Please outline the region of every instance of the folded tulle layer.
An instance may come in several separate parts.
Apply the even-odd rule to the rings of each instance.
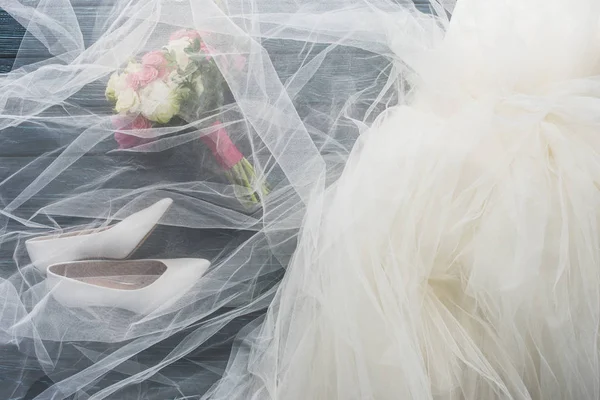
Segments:
[[[597,231],[600,171],[597,164],[598,145],[593,133],[600,128],[592,110],[600,104],[600,92],[583,102],[578,92],[561,96],[552,104],[547,99],[529,99],[525,108],[517,97],[504,99],[495,104],[475,103],[449,120],[406,107],[390,111],[380,123],[360,139],[361,150],[351,155],[343,175],[329,193],[320,224],[306,220],[299,247],[273,307],[255,341],[250,360],[256,381],[272,394],[263,398],[365,399],[428,398],[452,399],[499,398],[593,398],[597,397],[597,327],[600,321],[600,274],[597,267]],[[529,107],[543,103],[547,106],[544,112],[532,113]],[[249,391],[254,386],[239,382]]]
[[[0,305],[0,337],[3,365],[0,393],[17,398],[61,399],[133,399],[200,398],[226,374],[231,353],[241,347],[235,336],[244,337],[272,302],[280,280],[294,252],[307,205],[321,198],[325,188],[338,178],[356,139],[396,95],[395,88],[385,86],[397,78],[388,57],[368,51],[382,36],[359,31],[351,38],[337,28],[340,14],[358,23],[365,16],[373,22],[377,13],[360,4],[336,4],[229,1],[97,1],[93,8],[76,1],[1,2],[0,6],[27,29],[12,72],[0,76]],[[132,259],[208,258],[212,267],[196,282],[181,282],[187,289],[145,315],[112,306],[91,306],[80,300],[77,308],[63,305],[48,288],[47,278],[36,269],[24,243],[29,239],[106,228],[168,196],[174,204],[141,247],[131,254]],[[196,32],[210,51],[210,69],[201,71],[203,90],[212,89],[220,102],[190,101],[197,107],[178,122],[148,123],[159,112],[172,112],[172,92],[155,83],[142,112],[117,115],[113,89],[132,88],[110,77],[132,65],[134,75],[125,84],[135,86],[117,107],[123,111],[142,105],[138,91],[164,78],[164,60],[183,70],[172,77],[187,76],[184,65],[188,53],[181,32]],[[404,15],[407,11],[387,4],[383,9]],[[201,92],[195,78],[191,93]],[[154,53],[169,44],[169,53]],[[177,94],[186,82],[177,82]]]
[[[374,0],[280,2],[275,0],[107,1],[88,8],[73,0],[0,3],[27,30],[12,73],[0,75],[0,305],[0,339],[9,369],[0,391],[21,399],[32,384],[36,399],[158,399],[175,398],[295,400],[432,399],[593,399],[600,397],[598,338],[600,307],[598,235],[600,183],[597,55],[599,6],[593,1],[531,0],[422,2]],[[53,297],[29,256],[24,242],[30,238],[106,227],[168,196],[174,203],[144,245],[131,255],[135,259],[204,258],[212,267],[182,294],[144,315],[116,307],[66,307]],[[220,100],[209,107],[204,102],[180,121],[149,122],[166,100],[152,93],[153,109],[130,113],[140,90],[154,82],[167,83],[165,61],[174,77],[190,75],[163,93],[199,93],[210,86]],[[149,71],[134,71],[127,104],[104,98],[133,59]],[[186,71],[188,58],[210,48],[210,69]],[[226,173],[245,159],[253,172],[245,167]],[[199,47],[180,32],[200,37]],[[213,72],[220,85],[204,82]],[[124,121],[114,116],[126,108]]]

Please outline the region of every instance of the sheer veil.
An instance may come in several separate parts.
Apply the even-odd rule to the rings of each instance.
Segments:
[[[313,207],[312,219],[323,213],[328,187],[338,179],[357,139],[389,105],[403,103],[410,92],[407,79],[414,72],[410,58],[435,45],[443,36],[451,5],[373,0],[307,1],[236,0],[110,0],[92,3],[78,0],[0,1],[0,6],[27,29],[12,72],[0,75],[0,152],[7,163],[0,167],[0,235],[3,258],[0,279],[0,342],[10,367],[2,392],[19,399],[35,380],[47,375],[47,387],[35,399],[155,399],[200,397],[228,371],[221,383],[205,396],[217,398],[251,398],[231,391],[233,376],[248,370],[248,341],[260,339],[261,316],[276,297],[280,280],[294,253],[307,206]],[[117,309],[63,307],[50,296],[41,276],[31,264],[23,242],[30,237],[110,224],[165,197],[174,198],[174,204],[136,258],[204,257],[213,263],[207,275],[176,304],[143,317]],[[128,149],[118,149],[114,140],[113,112],[104,95],[109,75],[133,58],[164,45],[170,34],[182,28],[200,31],[231,91],[226,104],[184,124],[134,132],[150,142]],[[260,181],[267,183],[271,191],[252,207],[244,207],[201,139],[216,120],[223,124],[242,153],[253,163]],[[242,73],[231,72],[229,61],[240,54],[246,61]],[[319,240],[317,231],[304,233],[305,246]]]
[[[458,0],[347,0],[0,0],[0,6],[27,29],[12,72],[0,76],[0,393],[19,399],[38,379],[43,387],[27,399],[240,399],[291,400],[410,399],[596,399],[600,397],[598,330],[600,323],[600,281],[598,235],[600,180],[598,130],[600,7],[596,0]],[[33,237],[108,226],[168,196],[175,201],[156,229],[133,257],[143,259],[197,257],[211,260],[210,270],[182,297],[145,315],[107,307],[66,307],[56,300],[29,256],[24,242]],[[183,37],[187,50],[170,52],[165,62],[179,64],[193,58],[215,79],[196,82],[185,94],[211,92],[215,100],[183,114],[178,120],[135,127],[138,119],[123,121],[114,115],[121,105],[110,103],[116,71],[136,67],[136,59]],[[253,170],[246,176],[237,174],[210,144],[217,126]]]

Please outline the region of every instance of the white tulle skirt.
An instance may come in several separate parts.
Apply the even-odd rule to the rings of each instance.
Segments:
[[[13,249],[17,270],[2,270],[0,285],[0,343],[17,346],[22,355],[21,369],[39,369],[53,382],[37,399],[139,399],[194,398],[232,400],[359,400],[600,399],[600,61],[600,4],[595,0],[468,0],[427,2],[427,10],[408,1],[365,0],[273,1],[155,1],[143,3],[118,2],[94,26],[94,44],[86,48],[73,24],[58,30],[56,21],[75,23],[77,12],[59,15],[42,0],[34,12],[24,4],[6,9],[25,22],[55,58],[0,77],[0,128],[6,128],[5,145],[27,144],[10,129],[24,124],[72,130],[56,139],[52,163],[42,155],[0,183],[0,189],[12,188],[0,218],[2,244]],[[64,229],[58,217],[101,219],[123,215],[167,193],[174,199],[173,210],[164,219],[165,230],[150,255],[200,255],[213,261],[205,277],[173,306],[144,317],[107,309],[65,309],[53,300],[25,256],[22,240],[37,233]],[[107,112],[91,110],[82,93],[93,93],[93,84],[105,85],[107,75],[141,50],[150,51],[174,26],[195,29],[205,35],[235,101],[180,128],[147,129],[151,144],[114,154],[106,151],[112,131]],[[270,189],[254,210],[243,209],[236,201],[237,188],[225,184],[201,150],[180,152],[209,130],[216,117],[224,123]],[[227,57],[242,54],[247,60],[242,75],[227,74]],[[215,229],[205,240],[180,233],[186,229]],[[166,162],[137,158],[180,149]],[[107,157],[89,167],[84,155]],[[233,347],[218,347],[234,336]],[[266,314],[246,325],[266,308]],[[246,236],[231,238],[242,229]]]
[[[318,399],[594,399],[600,396],[598,333],[600,325],[600,138],[600,89],[598,55],[588,50],[598,48],[598,7],[590,2],[530,1],[493,2],[459,1],[445,41],[432,54],[422,55],[416,64],[423,70],[407,105],[389,108],[357,142],[339,180],[318,200],[308,208],[297,251],[265,321],[258,331],[249,356],[251,378],[229,381],[240,391],[233,395],[223,383],[219,398]],[[578,22],[578,32],[569,32],[571,22]]]
[[[324,198],[325,205],[319,217],[308,214],[300,246],[259,337],[270,345],[252,354],[256,373],[271,394],[263,398],[292,399],[464,399],[539,399],[596,398],[598,394],[598,337],[600,274],[598,259],[599,168],[595,116],[573,115],[563,102],[578,101],[576,92],[534,118],[527,111],[502,113],[493,105],[476,105],[451,121],[406,106],[390,111],[380,125],[362,138],[342,177]],[[600,105],[597,99],[588,99],[590,110]],[[515,124],[515,118],[530,119]]]

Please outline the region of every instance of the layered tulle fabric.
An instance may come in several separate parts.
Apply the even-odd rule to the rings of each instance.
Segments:
[[[410,1],[365,0],[109,1],[87,8],[74,0],[0,1],[1,6],[28,28],[14,71],[0,76],[0,153],[12,163],[1,177],[0,343],[12,369],[3,385],[10,398],[24,395],[22,383],[44,374],[50,382],[36,399],[156,399],[179,398],[292,400],[407,399],[597,399],[600,395],[598,336],[600,317],[599,181],[600,82],[598,72],[600,6],[594,0],[465,0],[414,4]],[[28,258],[24,244],[26,238],[111,223],[166,196],[175,202],[136,258],[205,257],[213,263],[208,273],[177,303],[145,316],[105,307],[67,308],[56,302]],[[183,28],[200,32],[227,84],[226,103],[182,124],[128,131],[142,140],[127,149],[115,140],[114,113],[103,95],[110,75],[133,58],[162,46],[172,33]],[[232,185],[202,139],[212,133],[217,122],[257,171],[253,186],[260,200],[251,206],[238,200],[247,188]],[[245,61],[241,70],[230,69],[241,56]],[[41,53],[48,58],[31,63]]]

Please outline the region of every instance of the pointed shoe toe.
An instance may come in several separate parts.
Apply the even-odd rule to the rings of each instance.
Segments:
[[[135,213],[115,224],[107,227],[78,231],[55,235],[37,237],[27,240],[25,244],[32,263],[40,272],[45,273],[49,265],[63,262],[87,259],[124,259],[130,256],[145,240],[152,232],[160,220],[173,203],[173,199],[165,198],[147,208]]]

